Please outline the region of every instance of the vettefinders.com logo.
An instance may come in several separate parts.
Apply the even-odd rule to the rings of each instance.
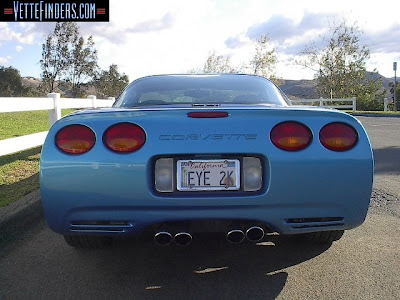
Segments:
[[[67,0],[62,2],[57,2],[49,0],[33,1],[27,2],[2,0],[0,6],[0,21],[13,22],[65,22],[69,21],[78,22],[109,22],[109,1],[102,0],[76,1]]]

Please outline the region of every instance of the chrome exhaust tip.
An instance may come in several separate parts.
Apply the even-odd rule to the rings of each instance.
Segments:
[[[250,227],[246,232],[246,237],[249,241],[253,242],[257,242],[261,241],[264,237],[264,229],[258,226],[252,226],[254,227]]]
[[[192,241],[192,235],[186,232],[180,232],[174,235],[174,241],[177,245],[181,246],[185,246],[189,245]]]
[[[234,230],[232,230],[227,233],[227,239],[230,243],[234,243],[235,244],[240,243],[244,240],[245,236],[244,232],[242,230],[236,229]]]
[[[169,245],[172,241],[172,236],[169,232],[163,231],[156,233],[154,237],[154,241],[159,245],[165,246]]]

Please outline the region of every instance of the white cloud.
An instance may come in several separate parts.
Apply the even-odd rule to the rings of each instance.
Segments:
[[[3,65],[8,63],[9,60],[8,59],[4,57],[0,57],[0,64],[4,64]]]
[[[17,52],[21,52],[24,48],[22,46],[18,45],[17,47],[16,45],[16,50]]]
[[[279,54],[278,76],[295,78],[299,77],[312,78],[313,74],[290,63],[287,58],[298,53],[311,42],[318,42],[319,36],[328,30],[330,23],[336,20],[348,19],[350,23],[354,20],[359,20],[361,27],[368,20],[376,18],[375,10],[341,0],[331,3],[307,0],[289,4],[280,2],[260,0],[247,1],[243,0],[229,1],[153,1],[147,2],[129,2],[125,1],[113,2],[111,8],[111,22],[107,24],[95,24],[82,25],[82,30],[86,35],[93,34],[99,50],[99,61],[102,67],[106,68],[112,63],[117,63],[122,71],[129,75],[131,81],[139,76],[151,74],[184,72],[203,65],[208,54],[213,50],[220,54],[229,55],[233,63],[240,65],[248,61],[254,48],[249,38],[254,39],[257,34],[267,30]],[[381,18],[380,28],[385,28],[382,23],[387,21]]]
[[[376,68],[379,73],[387,77],[394,77],[393,64],[393,62],[397,61],[399,66],[400,62],[400,53],[398,52],[396,53],[374,53],[372,54],[370,59],[367,63],[367,69],[372,70]]]
[[[331,27],[346,19],[347,25],[357,24],[365,34],[361,36],[361,43],[368,45],[373,55],[367,63],[367,69],[372,71],[375,67],[385,76],[391,76],[387,69],[391,65],[391,61],[400,56],[400,49],[396,43],[400,36],[400,23],[394,13],[387,14],[387,7],[395,3],[385,3],[385,8],[365,5],[360,7],[358,3],[340,0],[333,2],[326,2],[305,0],[300,2],[293,2],[289,5],[275,3],[269,8],[264,17],[259,18],[256,12],[252,25],[242,32],[233,32],[225,41],[226,46],[233,51],[232,61],[238,60],[235,56],[240,55],[244,58],[242,44],[238,42],[246,37],[256,39],[262,34],[268,34],[272,44],[277,50],[279,62],[277,66],[278,76],[295,79],[305,78],[310,79],[314,76],[313,72],[294,65],[288,58],[299,54],[308,45],[314,43],[316,47],[323,46],[321,36],[325,36]],[[245,52],[249,53],[247,48]]]
[[[28,27],[24,27],[22,33],[17,30],[22,28],[19,26],[9,26],[8,23],[1,23],[0,28],[0,42],[3,42],[16,41],[22,44],[27,44],[31,45],[34,43],[36,34],[33,32],[29,33],[29,25]],[[27,28],[27,30],[24,29]]]
[[[246,36],[240,35],[235,35],[237,36],[230,37],[225,40],[225,44],[227,48],[231,49],[235,49],[243,47],[249,44],[250,42],[250,41]]]
[[[121,71],[129,75],[131,81],[139,76],[152,74],[185,72],[201,63],[206,59],[208,52],[215,48],[215,44],[219,43],[223,46],[224,39],[216,35],[211,25],[203,22],[214,9],[214,1],[160,1],[140,2],[125,2],[126,6],[119,5],[110,9],[112,15],[118,15],[119,19],[115,19],[107,26],[103,25],[95,31],[103,31],[101,35],[94,35],[95,41],[99,51],[99,61],[102,68],[106,68],[112,63],[117,63]],[[81,27],[85,33],[93,33],[91,24],[89,29],[85,25]]]

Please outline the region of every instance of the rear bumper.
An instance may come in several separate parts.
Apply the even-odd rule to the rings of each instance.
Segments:
[[[233,192],[215,192],[211,193],[193,192],[165,194],[158,193],[154,191],[153,158],[146,161],[133,163],[121,163],[77,162],[67,161],[60,163],[42,161],[40,173],[41,193],[46,220],[51,229],[61,234],[127,235],[138,233],[153,225],[168,222],[174,222],[204,220],[247,220],[253,222],[260,222],[282,234],[292,234],[318,231],[350,229],[359,226],[366,217],[372,190],[373,168],[372,157],[367,155],[356,158],[317,160],[311,157],[305,157],[300,161],[295,155],[271,161],[261,155],[257,155],[263,160],[264,183],[261,190],[253,193]]]
[[[270,206],[206,207],[199,208],[191,207],[168,208],[162,207],[154,207],[96,208],[85,208],[75,209],[63,216],[62,220],[55,218],[50,212],[46,212],[46,219],[51,229],[61,234],[82,234],[116,236],[137,234],[153,226],[162,226],[169,223],[181,223],[182,227],[190,226],[190,222],[203,221],[220,221],[235,224],[240,224],[246,222],[250,224],[262,224],[270,231],[277,232],[281,234],[293,234],[329,230],[338,230],[351,229],[363,223],[367,211],[355,214],[338,207],[323,207],[316,204],[301,207],[294,205],[292,207]]]
[[[97,163],[73,164],[66,162],[58,165],[42,163],[40,175],[42,200],[46,219],[50,228],[61,234],[125,235],[136,234],[154,225],[170,222],[191,222],[204,220],[247,221],[262,224],[281,234],[293,234],[329,230],[350,229],[361,225],[367,214],[372,188],[372,162],[363,158],[348,160],[325,161],[303,160],[300,164],[297,159],[271,162],[264,157],[263,162],[265,181],[261,190],[255,193],[225,192],[204,193],[200,192],[162,194],[154,192],[153,166],[152,159],[146,164],[117,164]]]

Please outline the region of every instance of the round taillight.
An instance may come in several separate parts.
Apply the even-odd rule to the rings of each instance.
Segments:
[[[69,154],[82,154],[88,152],[94,145],[96,141],[95,133],[89,128],[83,125],[68,125],[57,132],[55,139],[56,146],[62,151]]]
[[[103,136],[103,141],[106,146],[111,150],[115,152],[124,153],[129,153],[140,149],[144,144],[146,140],[146,135],[143,129],[136,124],[128,123],[118,123],[108,128],[105,132]]]
[[[287,121],[289,122],[284,122],[277,125],[271,130],[270,137],[273,144],[280,149],[287,151],[298,151],[303,149],[307,147],[311,143],[312,139],[312,134],[310,129],[306,126],[300,123],[292,121]]]
[[[331,123],[326,125],[320,130],[319,137],[321,144],[326,148],[333,151],[344,151],[349,150],[355,146],[358,140],[358,136],[355,129],[349,125],[342,123],[338,123],[334,122],[336,123]]]

